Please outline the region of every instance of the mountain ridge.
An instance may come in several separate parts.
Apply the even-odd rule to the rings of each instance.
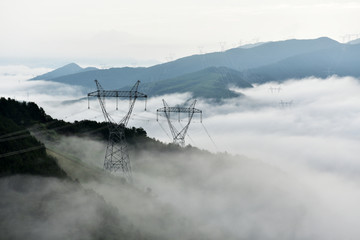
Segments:
[[[341,45],[340,43],[329,38],[323,37],[323,38],[304,40],[299,40],[295,39],[276,42],[268,42],[252,48],[247,49],[239,48],[229,49],[228,51],[194,55],[178,59],[171,62],[155,65],[151,67],[144,67],[132,68],[128,67],[120,68],[101,69],[76,73],[68,75],[56,77],[49,80],[74,85],[80,85],[88,89],[92,89],[94,79],[101,81],[104,88],[110,89],[115,88],[115,89],[130,85],[140,79],[143,83],[158,81],[175,78],[186,74],[196,72],[209,67],[224,67],[231,68],[238,71],[242,71],[268,65],[299,54],[328,48]]]
[[[30,80],[51,80],[55,78],[69,75],[84,72],[89,71],[98,70],[97,68],[93,67],[81,68],[78,64],[74,63],[70,63],[66,65],[62,67],[61,67],[49,72],[35,77]]]
[[[241,95],[230,90],[228,86],[234,86],[242,88],[252,88],[253,86],[245,80],[242,73],[232,69],[224,67],[211,67],[192,73],[187,74],[174,78],[142,84],[140,87],[141,91],[146,92],[148,95],[155,96],[166,94],[191,92],[194,98],[209,98],[218,99],[235,97]]]
[[[289,79],[299,79],[309,77],[314,77],[325,78],[332,75],[360,77],[360,71],[359,67],[360,61],[360,44],[352,45],[345,45],[303,54],[290,57],[276,63],[261,67],[247,70],[247,72],[249,77],[245,79],[251,83],[263,83],[271,81],[283,81]]]

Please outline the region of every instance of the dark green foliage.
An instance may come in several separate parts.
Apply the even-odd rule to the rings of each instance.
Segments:
[[[6,136],[0,139],[0,156],[9,153],[14,153],[13,155],[5,157],[0,157],[0,176],[16,174],[30,174],[48,176],[64,177],[65,173],[59,168],[55,160],[47,155],[45,148],[24,126],[28,126],[32,123],[35,124],[31,128],[35,135],[39,134],[48,140],[52,141],[56,141],[60,135],[97,138],[106,142],[109,136],[108,123],[85,120],[71,123],[60,120],[53,119],[45,114],[43,110],[34,103],[21,103],[14,100],[1,98],[0,103],[0,136]],[[130,153],[135,155],[141,150],[147,150],[165,153],[200,151],[196,148],[190,147],[182,148],[177,145],[171,144],[166,144],[148,137],[146,131],[142,128],[137,128],[133,127],[125,129],[126,141],[128,142]],[[39,149],[17,154],[15,152],[39,146]]]
[[[0,142],[0,175],[4,176],[16,174],[29,174],[46,176],[65,177],[66,175],[64,171],[57,165],[56,160],[46,154],[46,150],[42,143],[32,136],[26,128],[36,123],[40,123],[44,124],[54,119],[47,115],[46,115],[43,109],[38,107],[34,102],[21,102],[11,99],[0,98]]]
[[[0,176],[6,176],[16,174],[28,174],[46,176],[65,177],[66,175],[64,171],[60,169],[55,160],[46,154],[46,150],[42,143],[32,136],[30,134],[25,128],[18,125],[10,119],[4,117],[0,115],[0,136],[16,132],[19,134],[14,134],[8,137],[0,138],[1,143],[0,146]],[[35,148],[34,150],[27,151],[25,150]],[[21,153],[24,149],[26,152]]]
[[[2,231],[2,236],[7,239],[12,239],[16,236],[21,239],[73,239],[167,239],[158,237],[150,231],[141,229],[116,208],[107,204],[103,198],[91,190],[84,190],[80,185],[66,177],[65,173],[60,169],[55,160],[47,155],[45,148],[24,126],[17,124],[11,119],[0,115],[0,141],[6,139],[0,145],[0,157],[4,154],[14,152],[31,147],[40,146],[37,150],[0,158],[0,181],[0,190],[4,193],[0,201],[0,205],[5,206],[1,211],[3,220],[10,217],[13,221],[0,221],[0,227]],[[11,99],[2,101],[3,105],[0,105],[2,109],[9,112],[4,105],[14,107],[13,112],[23,111],[22,116],[29,116],[28,122],[39,123],[31,128],[31,132],[44,132],[53,134],[55,137],[59,135],[71,135],[96,137],[106,141],[108,137],[107,123],[100,123],[85,120],[68,123],[61,120],[55,120],[38,111],[41,115],[46,117],[45,120],[27,113],[39,108],[34,104],[18,103]],[[133,127],[125,130],[130,149],[136,155],[141,150],[155,148],[163,153],[177,151],[187,151],[193,149],[189,147],[183,149],[173,144],[165,145],[158,141],[148,138],[145,129]],[[40,225],[44,227],[39,231],[30,231]],[[14,229],[13,222],[25,227]],[[41,178],[27,175],[36,175],[45,176],[50,178]],[[149,197],[149,195],[141,193],[141,197]],[[178,223],[177,217],[173,219],[174,223]],[[60,180],[55,178],[65,178]],[[12,175],[17,176],[6,177]]]
[[[108,123],[104,122],[99,122],[101,123],[95,121],[87,120],[76,121],[73,123],[66,122],[62,120],[54,120],[50,123],[45,125],[39,125],[37,130],[44,130],[50,133],[52,132],[56,134],[61,134],[67,136],[74,136],[85,137],[89,136],[106,140],[108,139],[109,135]],[[146,131],[142,128],[137,128],[134,127],[130,128],[125,128],[125,135],[128,141],[132,141],[132,139],[138,137],[140,138],[147,137]]]
[[[44,123],[51,120],[51,117],[45,114],[45,111],[41,108],[38,107],[35,103],[31,102],[19,102],[10,98],[6,99],[2,97],[0,100],[0,115],[9,119],[13,120],[16,124],[27,127],[32,125],[35,123]]]
[[[73,135],[81,137],[89,136],[101,139],[107,141],[109,134],[107,123],[104,122],[100,123],[88,120],[78,121],[71,123],[60,120],[53,119],[45,113],[43,109],[38,107],[35,103],[20,102],[10,99],[0,98],[0,176],[4,176],[16,174],[29,174],[46,176],[65,177],[66,175],[62,169],[57,165],[56,160],[46,154],[45,146],[29,133],[26,127],[30,127],[36,133],[45,134],[48,139],[52,140],[56,140],[59,134],[68,136]],[[140,139],[149,139],[144,128],[125,128],[126,137],[129,144],[133,144]]]

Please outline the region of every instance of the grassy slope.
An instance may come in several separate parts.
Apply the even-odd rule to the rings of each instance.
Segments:
[[[217,99],[224,98],[228,98],[238,96],[238,94],[230,90],[229,91],[229,86],[233,85],[238,87],[245,88],[253,87],[248,82],[244,81],[241,73],[234,70],[223,67],[212,67],[193,73],[170,79],[159,81],[152,83],[144,84],[141,89],[150,95],[160,95],[172,93],[177,93],[192,92],[194,97],[199,98],[213,98]]]

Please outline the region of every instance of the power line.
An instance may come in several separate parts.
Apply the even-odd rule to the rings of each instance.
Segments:
[[[1,137],[0,142],[4,142],[18,139],[29,137],[31,137],[31,134],[29,133],[26,134],[17,136],[6,138],[2,138]],[[27,129],[26,131],[28,131]]]
[[[19,133],[24,133],[28,132],[28,129],[24,129],[24,130],[17,131],[8,133],[0,136],[0,142],[2,142],[1,140],[4,138],[13,136],[14,135],[21,134]],[[64,117],[65,120],[66,118],[74,116],[87,110],[88,109],[85,109],[79,112],[78,110],[76,113],[74,113],[70,114]],[[51,125],[53,123],[58,122],[58,120],[55,120],[48,122],[43,125],[45,127]],[[29,134],[24,134],[26,135],[21,135],[25,137]],[[11,140],[10,138],[9,140]]]
[[[58,126],[58,127],[47,129],[46,127],[58,122],[58,120],[54,120],[41,126],[41,127],[45,128],[43,129],[38,131],[36,130],[40,128],[30,129],[30,131],[37,135],[38,134],[40,135],[44,133],[49,133],[50,131],[54,131],[62,129],[64,129],[76,126],[82,123],[81,121],[76,123],[73,123],[69,125]],[[29,131],[29,129],[24,129],[26,130],[17,131],[5,134],[1,136],[0,137],[0,142],[4,142],[14,140],[30,137],[33,136],[27,132]],[[104,127],[97,128],[97,129],[84,132],[82,133],[91,133],[99,131],[107,127],[102,126]],[[90,118],[88,119],[95,119],[103,115],[104,114],[100,114]],[[22,135],[11,137],[19,133],[27,133]],[[77,114],[79,113],[74,113],[76,114],[71,114],[67,116],[72,116]],[[115,110],[108,112],[111,113],[115,111]],[[85,111],[80,111],[83,112]]]
[[[193,144],[195,147],[197,145],[190,136],[188,132],[186,134]],[[181,124],[181,121],[179,121],[179,125],[183,128],[185,127]]]
[[[28,130],[26,129],[24,130],[22,130],[8,133],[0,136],[0,140],[4,138],[12,136],[17,134],[22,133],[28,132]]]
[[[217,151],[219,150],[217,146],[214,141],[210,135],[208,131],[203,123],[201,123],[206,133],[207,134],[211,141],[214,145]]]
[[[32,151],[34,151],[45,147],[42,144],[41,146],[37,146],[24,149],[16,151],[6,153],[2,154],[0,154],[0,158],[3,158],[11,156],[20,154]]]
[[[157,121],[161,128],[170,139],[172,139],[169,134],[168,134],[164,128],[160,123],[160,121]]]
[[[0,136],[0,142],[4,142],[14,140],[30,137],[32,136],[29,132],[28,128],[27,130],[23,130],[10,133]],[[44,129],[39,131],[35,131],[40,128],[29,130],[32,131],[36,134],[40,134],[47,133],[52,130],[52,131],[57,130],[63,129],[76,126],[77,125],[81,124],[81,122],[74,123],[70,125],[65,125],[49,129],[45,128],[48,126],[54,123],[58,122],[58,120],[54,120],[42,126]],[[21,132],[25,132],[28,134],[25,134],[17,136],[12,136],[15,135],[18,133],[23,133]],[[92,118],[95,118],[102,115],[103,114],[99,115]],[[5,139],[6,136],[10,136],[6,138]]]

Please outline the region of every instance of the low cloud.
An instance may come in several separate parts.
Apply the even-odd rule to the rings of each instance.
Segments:
[[[21,101],[32,101],[40,104],[46,106],[46,103],[56,102],[58,105],[60,101],[71,100],[75,98],[79,98],[83,96],[81,87],[76,87],[54,82],[40,80],[34,81],[30,81],[29,79],[41,74],[51,71],[51,69],[45,68],[31,68],[24,66],[0,66],[0,82],[1,86],[0,93],[1,97],[9,97]]]
[[[145,235],[161,237],[165,239],[181,237],[183,239],[218,239],[222,238],[231,239],[327,239],[333,237],[337,239],[356,239],[360,232],[356,227],[352,227],[360,215],[356,205],[360,198],[360,192],[357,181],[345,178],[341,175],[298,166],[284,170],[268,163],[270,156],[263,160],[259,160],[225,154],[212,155],[205,152],[189,150],[185,153],[173,152],[165,152],[154,149],[131,152],[130,156],[133,170],[134,188],[120,184],[119,179],[95,174],[95,170],[87,173],[93,177],[79,175],[77,171],[86,172],[88,168],[100,169],[105,153],[105,142],[73,137],[64,137],[58,145],[61,152],[76,157],[72,160],[60,159],[61,164],[71,176],[79,176],[83,186],[99,193],[135,226],[143,231]],[[86,165],[71,166],[71,162],[81,159]]]
[[[50,178],[31,176],[19,175],[0,179],[0,188],[2,195],[0,202],[0,214],[1,218],[0,223],[2,239],[74,239],[116,239],[120,238],[133,239],[142,239],[141,233],[136,231],[129,221],[113,207],[107,204],[101,196],[97,194],[92,190],[86,190],[80,187],[80,185],[66,180],[61,180],[54,178]]]
[[[356,225],[360,212],[356,210],[360,199],[359,180],[360,165],[357,158],[360,154],[359,142],[360,130],[360,86],[358,78],[332,76],[326,79],[307,78],[290,80],[283,83],[270,83],[259,85],[252,89],[235,89],[246,96],[227,100],[217,104],[200,98],[195,108],[203,109],[203,126],[198,116],[194,116],[186,142],[213,152],[228,152],[239,156],[213,155],[194,153],[187,155],[176,155],[154,151],[141,151],[131,156],[137,187],[144,190],[150,187],[152,196],[159,205],[147,205],[144,213],[156,220],[147,223],[139,208],[144,203],[141,199],[118,190],[120,186],[104,181],[87,181],[83,185],[95,190],[130,218],[134,222],[152,234],[164,219],[175,219],[172,229],[160,236],[177,238],[188,227],[195,226],[204,238],[249,239],[356,239],[360,233]],[[35,102],[39,103],[51,116],[71,121],[85,119],[104,121],[97,99],[92,100],[87,110],[87,99],[63,104],[63,100],[80,99],[77,89],[64,85],[48,85],[53,83],[37,82],[42,86],[55,86],[69,90],[58,92],[60,96],[43,93],[33,94]],[[162,107],[163,97],[171,106],[184,103],[188,106],[189,93],[149,98],[146,113],[142,102],[137,102],[128,126],[144,127],[149,136],[171,143],[170,131],[163,115],[156,122],[156,109]],[[100,168],[103,161],[100,150],[106,143],[92,140],[70,138],[64,140],[62,146],[92,166]],[[114,101],[106,101],[107,108],[117,121],[127,112],[128,101],[120,102],[120,109],[116,111]],[[19,93],[26,93],[24,84],[22,88],[11,86],[3,89],[1,94],[9,94],[6,89],[22,89]],[[177,123],[177,116],[173,116],[173,123],[179,128],[186,123],[186,117]],[[168,212],[160,211],[163,206],[169,206]],[[181,218],[188,219],[181,223]]]

